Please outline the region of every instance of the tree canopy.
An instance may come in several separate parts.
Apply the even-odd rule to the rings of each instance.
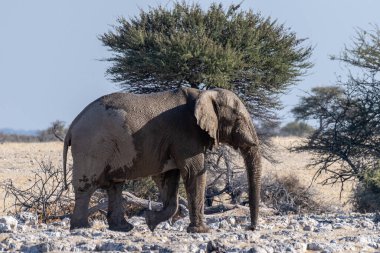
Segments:
[[[343,98],[344,91],[341,87],[337,86],[322,86],[320,87],[314,87],[311,89],[311,93],[306,96],[301,97],[298,105],[294,107],[291,111],[297,120],[308,120],[313,119],[319,121],[319,128],[321,129],[323,127],[324,119],[329,115],[325,115],[327,111],[331,111],[335,110],[334,106],[336,106],[336,100]]]
[[[151,8],[147,11],[141,10],[139,16],[129,19],[119,18],[115,27],[99,37],[102,42],[114,54],[108,59],[112,64],[106,72],[115,82],[119,83],[122,88],[135,93],[143,93],[168,89],[181,86],[188,86],[200,89],[206,89],[214,87],[220,87],[233,90],[245,100],[252,114],[262,119],[274,117],[270,110],[279,108],[281,104],[277,96],[282,93],[299,79],[312,64],[308,61],[313,49],[309,46],[304,46],[305,39],[297,38],[296,34],[274,20],[255,14],[252,10],[244,11],[240,10],[240,5],[231,5],[226,9],[220,4],[212,4],[207,10],[203,10],[199,4],[188,4],[184,2],[175,2],[172,8],[161,7]]]

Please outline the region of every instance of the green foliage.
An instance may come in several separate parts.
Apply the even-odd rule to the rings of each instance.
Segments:
[[[158,189],[155,183],[151,178],[152,177],[146,177],[148,178],[143,178],[135,180],[127,180],[124,186],[124,190],[131,192],[137,196],[138,197],[146,199],[157,200],[159,195]]]
[[[331,59],[334,60],[339,60],[354,67],[356,67],[362,70],[370,73],[370,75],[376,75],[380,70],[380,30],[377,25],[373,25],[373,29],[369,30],[357,29],[355,38],[354,38],[352,47],[346,47],[342,54],[338,56],[332,56]]]
[[[294,122],[287,123],[285,126],[280,129],[280,133],[281,135],[290,136],[306,136],[310,134],[315,131],[315,129],[309,125],[307,123],[303,122],[294,121]]]
[[[378,163],[378,165],[379,167],[374,168],[376,169],[369,170],[365,172],[363,177],[363,181],[362,181],[365,187],[365,188],[369,189],[374,192],[380,194],[380,167]]]
[[[114,29],[100,36],[100,41],[114,53],[108,60],[114,64],[107,70],[113,81],[121,83],[121,87],[133,92],[142,93],[173,88],[185,85],[201,89],[213,87],[220,87],[233,90],[243,97],[249,106],[256,109],[250,111],[260,118],[270,118],[269,110],[279,108],[280,104],[277,96],[299,79],[312,64],[308,61],[312,51],[310,46],[303,46],[304,39],[298,39],[295,34],[275,21],[250,11],[239,11],[240,5],[231,5],[225,10],[221,4],[212,4],[207,10],[203,10],[199,4],[188,4],[184,2],[176,2],[171,9],[160,6],[147,11],[141,10],[140,15],[129,20],[122,18],[118,19],[118,24]]]
[[[361,182],[357,186],[354,192],[353,197],[353,204],[356,211],[363,212],[371,212],[380,211],[380,167],[378,163],[378,166],[374,169],[369,170],[364,172],[363,178]]]

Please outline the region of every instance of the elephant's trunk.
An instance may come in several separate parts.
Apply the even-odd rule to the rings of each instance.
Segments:
[[[260,180],[261,174],[261,157],[259,147],[257,145],[247,148],[243,149],[242,152],[245,162],[247,171],[249,203],[251,220],[251,225],[250,229],[255,230],[257,223],[258,219],[259,207],[260,198],[261,178]]]

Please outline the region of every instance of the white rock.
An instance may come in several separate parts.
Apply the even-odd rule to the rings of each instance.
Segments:
[[[231,216],[232,217],[228,217],[227,220],[229,223],[230,224],[234,226],[236,224],[236,220],[235,217]]]
[[[189,246],[189,252],[195,252],[193,253],[198,252],[199,248],[196,246],[198,245],[192,244]]]
[[[34,213],[28,212],[22,212],[17,215],[17,219],[22,223],[26,225],[37,225],[38,223],[38,215]]]
[[[268,251],[264,248],[256,245],[252,248],[251,248],[249,252],[254,253],[268,253]]]
[[[298,252],[305,252],[307,249],[307,244],[305,243],[300,242],[296,242],[293,246],[294,246],[294,249]]]
[[[101,244],[97,245],[96,248],[97,251],[125,251],[125,245],[122,243],[116,243],[112,241],[106,241]]]
[[[229,224],[226,220],[222,220],[219,224],[219,228],[228,228],[230,225]]]
[[[17,228],[18,221],[13,217],[11,216],[1,216],[0,219],[0,233],[9,232],[14,232]]]

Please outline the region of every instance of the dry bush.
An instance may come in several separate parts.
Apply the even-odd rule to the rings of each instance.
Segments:
[[[363,176],[361,181],[358,184],[354,190],[352,199],[354,210],[360,212],[376,212],[380,211],[380,168],[378,164],[375,169],[366,171]]]
[[[33,212],[37,213],[40,220],[44,222],[64,216],[72,211],[73,203],[73,197],[69,195],[69,191],[65,190],[63,178],[63,170],[54,166],[51,161],[47,162],[39,162],[39,168],[34,173],[31,186],[27,187],[23,187],[15,184],[11,179],[1,183],[0,186],[5,191],[5,199],[9,198],[15,201],[8,211],[15,213],[23,211]]]
[[[244,165],[238,152],[225,145],[222,145],[208,153],[205,166],[206,166],[208,175],[208,180],[206,188],[206,206],[212,206],[215,200],[215,197],[222,195],[228,195],[229,201],[233,204],[240,204],[242,200],[242,195],[247,192],[248,187],[246,174]]]
[[[262,202],[269,207],[277,210],[279,214],[296,213],[318,213],[327,211],[327,208],[320,203],[315,200],[316,194],[310,187],[306,187],[300,184],[299,179],[293,175],[285,176],[286,177],[270,176],[271,175],[262,177],[261,198]]]
[[[138,197],[146,199],[157,200],[159,195],[157,186],[150,176],[146,178],[144,178],[133,180],[127,180],[123,188],[123,190],[127,190],[125,191],[131,192]]]
[[[352,201],[353,203],[353,207],[355,211],[363,213],[370,212],[376,212],[380,211],[380,192],[366,187],[366,186],[362,184],[358,184],[356,188],[354,189]]]

